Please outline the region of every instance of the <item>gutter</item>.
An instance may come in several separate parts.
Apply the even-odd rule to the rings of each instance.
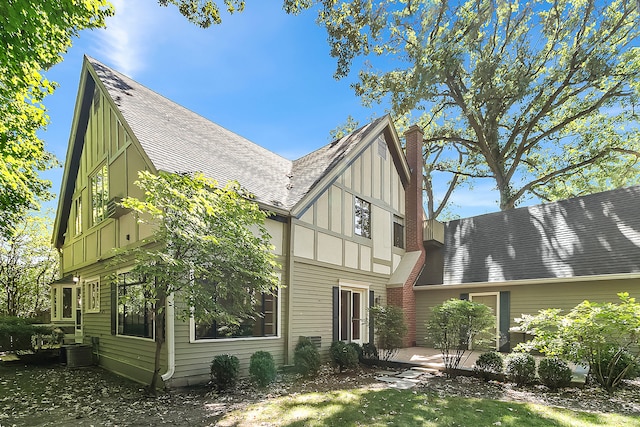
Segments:
[[[166,330],[167,358],[167,370],[161,377],[165,382],[172,378],[175,372],[175,317],[174,294],[171,294],[167,299],[167,310],[165,318],[167,319]]]
[[[600,281],[619,280],[640,279],[640,273],[618,273],[616,274],[597,275],[585,276],[563,277],[547,278],[525,279],[506,281],[484,282],[472,282],[456,284],[416,285],[413,286],[414,291],[424,291],[435,290],[456,289],[479,288],[515,286],[544,284],[585,282]]]

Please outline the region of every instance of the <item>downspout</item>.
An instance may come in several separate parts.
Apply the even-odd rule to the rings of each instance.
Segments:
[[[172,378],[175,372],[175,317],[174,298],[174,294],[170,294],[167,299],[166,326],[166,330],[167,360],[167,370],[161,377],[164,382],[165,382]]]

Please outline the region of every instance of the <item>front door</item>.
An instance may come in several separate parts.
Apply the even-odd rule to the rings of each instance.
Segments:
[[[346,342],[354,342],[362,345],[366,334],[366,321],[365,290],[352,288],[348,289],[342,288],[340,292],[340,340]]]
[[[499,349],[499,327],[498,329],[499,321],[499,293],[480,293],[476,294],[470,294],[469,297],[470,301],[483,304],[489,307],[494,315],[496,316],[496,322],[490,332],[495,338],[493,349],[495,350]]]

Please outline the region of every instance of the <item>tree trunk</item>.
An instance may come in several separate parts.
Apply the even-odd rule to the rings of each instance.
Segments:
[[[162,291],[159,291],[156,303],[154,309],[154,318],[155,320],[154,324],[156,347],[155,346],[154,369],[151,381],[149,385],[149,393],[157,397],[158,378],[159,380],[161,366],[160,362],[163,346],[165,339],[165,329],[166,307],[166,293]]]

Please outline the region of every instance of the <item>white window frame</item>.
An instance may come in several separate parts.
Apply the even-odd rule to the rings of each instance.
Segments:
[[[87,313],[100,313],[101,297],[100,292],[101,288],[99,276],[94,278],[91,278],[84,281],[85,311]],[[95,285],[95,289],[91,288]]]
[[[246,337],[224,338],[208,338],[196,339],[195,332],[196,326],[194,317],[190,316],[189,322],[190,334],[190,343],[212,343],[231,342],[244,341],[267,340],[281,339],[282,318],[282,314],[281,286],[278,286],[277,297],[276,295],[277,300],[276,335],[257,337]],[[281,284],[281,275],[278,273],[278,280]]]
[[[89,177],[89,184],[91,219],[91,225],[94,226],[107,219],[107,205],[109,198],[109,168],[107,163],[103,162],[100,166],[99,165]],[[100,188],[98,188],[97,176],[101,175]]]
[[[357,282],[353,281],[339,280],[339,312],[339,320],[340,330],[342,327],[342,290],[355,291],[361,293],[362,295],[360,306],[361,311],[364,315],[360,320],[360,334],[361,338],[358,340],[348,340],[351,342],[356,342],[361,345],[365,343],[369,342],[369,335],[367,326],[369,323],[369,296],[370,284]],[[341,338],[341,330],[339,335]]]

